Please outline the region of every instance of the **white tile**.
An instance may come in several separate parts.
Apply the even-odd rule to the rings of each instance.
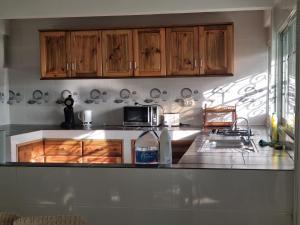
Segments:
[[[5,211],[7,211],[3,209],[12,209],[18,204],[18,200],[16,195],[18,188],[16,184],[16,168],[10,167],[0,167],[0,209],[2,209]]]
[[[137,208],[172,208],[172,198],[173,194],[171,174],[171,170],[167,169],[158,169],[160,170],[152,169],[132,169],[130,174],[123,183],[125,182],[129,185],[127,187],[131,194],[131,198],[127,200],[127,206],[133,206]],[[124,187],[120,182],[118,187]]]
[[[91,207],[74,207],[73,209],[69,211],[69,214],[74,215],[79,215],[83,217],[84,217],[87,222],[88,225],[126,225],[130,224],[129,225],[133,224],[133,209],[129,208],[105,208],[97,207],[99,208]]]
[[[193,225],[198,225],[202,224],[209,225],[218,225],[222,224],[235,225],[292,225],[292,217],[291,213],[285,212],[274,212],[260,211],[258,212],[254,209],[248,212],[232,211],[194,211],[193,218]]]
[[[17,192],[18,199],[22,202],[29,204],[46,205],[52,204],[53,205],[58,205],[69,204],[72,199],[73,191],[70,183],[69,185],[66,179],[68,175],[66,169],[62,168],[49,168],[21,167],[17,169],[17,186],[22,187],[20,191]]]
[[[134,220],[132,225],[154,225],[152,224],[161,225],[175,225],[192,224],[192,211],[188,210],[177,210],[157,209],[136,209],[134,212],[134,216],[133,218]]]
[[[257,209],[270,209],[288,211],[292,210],[293,194],[293,173],[288,171],[281,172],[273,171],[260,171],[250,170],[246,171],[232,170],[188,170],[181,170],[173,174],[173,189],[177,190],[178,195],[173,195],[174,206],[182,209],[187,208],[218,209],[228,209],[251,210],[253,207]]]

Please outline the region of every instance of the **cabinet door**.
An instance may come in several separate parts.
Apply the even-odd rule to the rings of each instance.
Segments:
[[[122,161],[122,151],[123,141],[121,140],[85,140],[83,143],[83,162],[88,163],[121,163]]]
[[[122,140],[87,140],[83,142],[83,155],[86,156],[99,156],[118,157],[122,157]]]
[[[166,66],[165,43],[165,28],[156,28],[154,29],[138,29],[134,31],[134,76],[162,76],[166,75]]]
[[[46,139],[44,145],[45,145],[44,149],[46,157],[47,156],[82,156],[82,141],[73,140],[63,139]]]
[[[128,77],[133,75],[133,51],[132,42],[133,44],[132,35],[132,30],[108,30],[102,32],[103,66],[103,76],[108,77]]]
[[[101,47],[101,32],[97,31],[78,31],[76,32],[71,32],[71,42],[72,74],[73,77],[96,77],[102,75],[102,70]]]
[[[204,68],[204,74],[213,75],[233,75],[233,47],[234,43],[233,36],[233,25],[212,25],[208,26],[200,27],[200,31],[201,41],[204,45],[202,49],[200,45],[201,58],[203,58]]]
[[[29,162],[34,163],[34,162],[38,163],[43,163],[44,161],[44,156],[43,141],[41,140],[42,141],[31,142],[33,143],[22,144],[18,146],[17,145],[18,153],[18,162]]]
[[[167,75],[194,75],[199,74],[199,66],[198,41],[199,43],[198,36],[198,27],[183,27],[181,28],[167,28],[166,32],[167,48],[166,53],[167,51]]]
[[[40,54],[41,60],[40,58],[41,70],[42,78],[53,78],[66,77],[69,75],[68,66],[68,61],[67,54],[69,47],[68,37],[67,32],[40,32]]]

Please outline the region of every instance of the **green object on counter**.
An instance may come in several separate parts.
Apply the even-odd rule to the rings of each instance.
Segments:
[[[260,140],[259,142],[259,146],[264,147],[271,145],[269,144],[271,143],[263,140]]]
[[[277,150],[290,150],[292,149],[288,148],[288,146],[282,143],[275,141],[273,141],[269,142],[264,140],[260,140],[259,142],[259,146],[264,147],[268,146],[273,148]]]
[[[278,142],[273,141],[269,142],[264,140],[260,140],[259,142],[259,146],[264,147],[268,146],[273,147],[274,147],[274,145]]]

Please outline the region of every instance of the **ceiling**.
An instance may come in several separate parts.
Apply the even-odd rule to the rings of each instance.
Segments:
[[[13,19],[36,18],[50,18],[73,17],[109,16],[136,15],[162,14],[203,12],[228,11],[253,10],[261,10],[270,9],[273,5],[274,0],[50,0],[28,0],[24,1],[16,0],[0,0],[0,19]]]

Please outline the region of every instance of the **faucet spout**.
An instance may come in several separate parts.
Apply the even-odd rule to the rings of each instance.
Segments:
[[[240,120],[244,120],[246,122],[247,128],[247,139],[246,141],[248,145],[250,142],[250,138],[251,132],[248,119],[247,119],[243,117],[237,117],[234,122],[231,128],[232,131],[237,131],[237,122]]]

